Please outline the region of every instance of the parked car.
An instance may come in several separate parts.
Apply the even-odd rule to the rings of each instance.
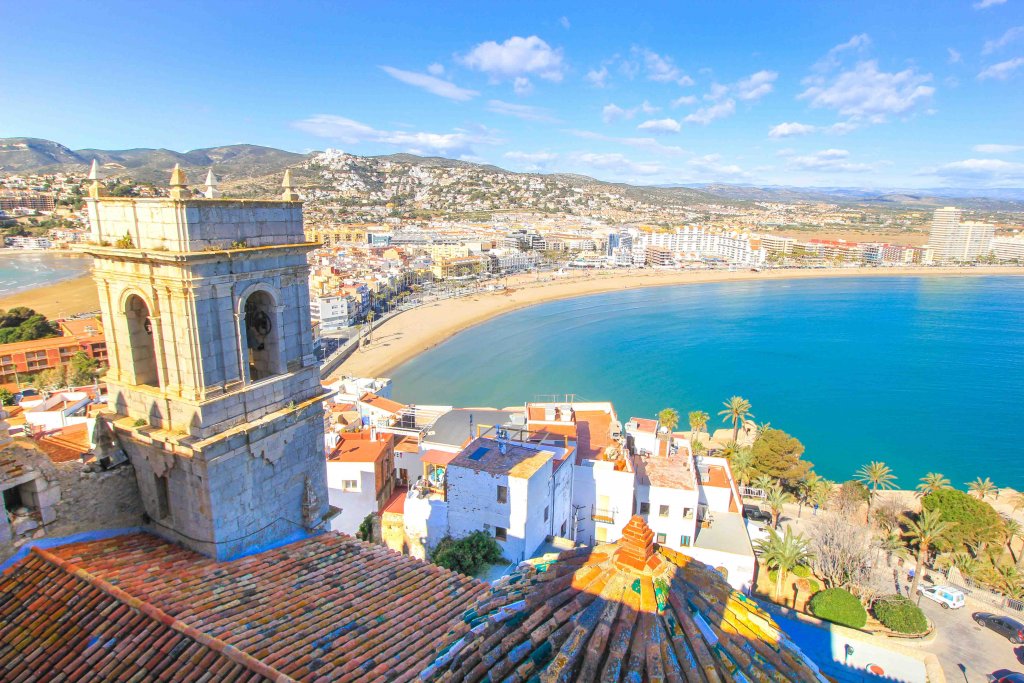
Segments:
[[[768,512],[762,510],[759,506],[751,504],[743,504],[743,516],[748,519],[759,522],[771,522],[773,516]]]
[[[1005,616],[988,613],[976,613],[972,616],[978,625],[985,627],[1007,638],[1011,643],[1018,644],[1024,643],[1024,624],[1014,619]]]
[[[1015,672],[1011,673],[993,674],[988,674],[988,681],[991,683],[1024,683],[1024,674]]]
[[[957,609],[963,607],[965,603],[965,596],[963,592],[956,588],[949,586],[930,586],[932,587],[919,586],[916,593],[938,603],[945,609]]]

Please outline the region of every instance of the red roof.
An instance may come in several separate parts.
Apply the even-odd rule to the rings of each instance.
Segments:
[[[6,680],[48,681],[62,673],[66,680],[155,680],[261,680],[259,666],[271,676],[282,674],[301,681],[411,680],[434,655],[439,634],[469,632],[461,617],[466,607],[485,592],[487,585],[451,571],[336,533],[328,533],[230,562],[218,562],[148,534],[137,533],[96,541],[70,544],[47,551],[36,550],[0,579],[0,670]]]
[[[431,449],[424,452],[422,456],[422,462],[428,464],[432,464],[440,466],[446,466],[460,454],[458,452],[452,453],[435,449]]]
[[[78,460],[82,455],[91,452],[91,442],[86,423],[80,423],[49,432],[38,437],[37,444],[50,458],[54,462],[65,462]]]
[[[377,395],[372,393],[368,393],[359,398],[360,402],[380,410],[391,413],[396,413],[404,409],[406,406],[400,403]]]

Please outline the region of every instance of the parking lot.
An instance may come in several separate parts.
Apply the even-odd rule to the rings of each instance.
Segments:
[[[970,599],[965,607],[955,610],[944,610],[939,604],[927,599],[921,599],[921,608],[936,627],[935,641],[921,647],[935,654],[940,661],[948,683],[964,681],[968,683],[986,683],[988,674],[997,671],[1024,671],[1024,667],[1018,659],[1018,653],[1024,653],[1024,646],[1015,646],[1002,636],[990,630],[977,625],[971,615],[979,611],[999,612],[993,609],[979,607]],[[967,671],[961,671],[960,665]]]

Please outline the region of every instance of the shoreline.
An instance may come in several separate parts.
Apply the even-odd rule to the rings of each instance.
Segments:
[[[498,316],[531,306],[566,299],[633,289],[706,283],[856,277],[937,277],[1024,276],[1024,268],[1010,266],[964,267],[901,267],[883,268],[871,267],[750,271],[644,271],[634,272],[608,271],[561,277],[549,274],[548,279],[539,281],[532,275],[508,277],[508,291],[486,292],[432,303],[403,312],[374,328],[374,342],[349,356],[325,381],[334,381],[343,376],[372,377],[385,376],[400,366],[461,332]]]
[[[99,310],[99,297],[95,282],[90,274],[56,281],[52,283],[6,293],[0,296],[0,309],[7,309],[19,306],[31,308],[51,320]]]

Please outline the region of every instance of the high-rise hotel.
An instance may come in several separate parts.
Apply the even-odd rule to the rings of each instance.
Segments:
[[[991,252],[995,226],[986,223],[961,221],[962,211],[954,207],[947,207],[935,210],[930,230],[929,245],[933,251],[933,259],[940,262],[945,261],[968,262],[973,261]]]

